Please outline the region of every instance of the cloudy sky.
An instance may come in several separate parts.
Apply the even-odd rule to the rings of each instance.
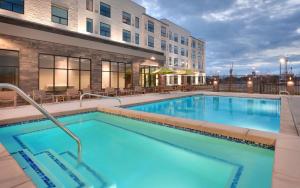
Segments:
[[[207,44],[206,54],[207,70],[207,74],[213,74],[219,71],[223,74],[228,74],[231,62],[234,64],[234,74],[247,74],[254,68],[261,73],[279,73],[279,65],[278,60],[281,55],[287,55],[294,73],[300,74],[300,0],[184,0],[134,0],[147,9],[147,13],[158,18],[167,18],[191,31],[194,36],[205,40]]]

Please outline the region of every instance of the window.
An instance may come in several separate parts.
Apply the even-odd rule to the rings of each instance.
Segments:
[[[185,37],[183,36],[181,36],[181,44],[184,45],[185,45]]]
[[[148,46],[154,48],[154,37],[149,35],[148,38]]]
[[[64,25],[68,25],[68,10],[63,8],[60,8],[56,6],[52,5],[52,10],[51,8],[52,14],[52,22]]]
[[[169,52],[172,53],[173,51],[172,44],[169,44]]]
[[[128,13],[123,11],[122,14],[122,22],[126,24],[131,25],[131,14]]]
[[[169,31],[169,40],[173,40],[172,39],[173,36],[171,31]]]
[[[132,67],[131,63],[114,62],[106,61],[102,61],[102,88],[104,89],[109,87],[112,88],[130,88],[132,84]]]
[[[169,57],[169,65],[172,65],[172,57]]]
[[[167,33],[166,27],[162,26],[161,27],[161,35],[162,37],[166,37]]]
[[[4,50],[0,50],[0,83],[12,83],[10,84],[18,85],[19,75],[19,53],[16,51]]]
[[[174,66],[178,66],[178,58],[174,58]]]
[[[139,45],[139,34],[137,33],[135,33],[135,44]]]
[[[153,22],[149,20],[148,21],[148,31],[154,33],[154,22]]]
[[[186,57],[188,57],[188,50],[186,50]]]
[[[185,49],[183,48],[181,48],[181,56],[185,56]]]
[[[110,25],[109,25],[105,23],[102,23],[101,21],[100,26],[100,34],[101,36],[110,37],[111,35],[111,29]]]
[[[153,72],[160,68],[152,66],[141,66],[140,69],[140,85],[147,88],[149,87],[153,87],[158,86],[159,80],[158,74],[156,74]]]
[[[195,60],[196,58],[196,53],[193,49],[192,54],[192,60]]]
[[[100,15],[107,17],[109,17],[110,19],[111,15],[111,9],[110,5],[106,4],[107,3],[100,2]]]
[[[174,54],[178,54],[178,47],[176,46],[174,46]]]
[[[90,88],[91,72],[91,63],[90,59],[70,57],[49,55],[43,54],[39,54],[39,89],[41,90],[59,92],[65,91],[68,88],[72,88],[80,90],[86,88]]]
[[[86,10],[93,11],[93,0],[86,0]]]
[[[135,27],[137,28],[141,27],[139,25],[139,18],[137,17],[135,17]]]
[[[196,43],[194,39],[192,42],[192,48],[196,48]]]
[[[178,42],[178,34],[176,33],[174,33],[174,41],[177,42]]]
[[[165,40],[161,40],[161,49],[162,51],[166,51],[166,41]]]
[[[88,18],[87,17],[86,24],[86,31],[92,33],[93,33],[93,20]]]
[[[4,9],[10,11],[22,14],[24,14],[24,0],[0,0],[0,9]]]
[[[123,41],[127,42],[131,42],[131,32],[127,30],[124,30],[123,28]]]

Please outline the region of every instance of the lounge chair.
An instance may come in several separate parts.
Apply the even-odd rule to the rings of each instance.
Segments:
[[[121,88],[118,90],[118,94],[119,96],[124,95],[131,95],[133,92],[133,90],[125,88]]]
[[[33,100],[37,101],[38,99],[40,102],[41,105],[44,101],[49,101],[54,102],[54,95],[46,92],[47,91],[41,90],[33,90],[32,93]]]
[[[146,93],[145,89],[139,86],[135,86],[134,89],[133,93],[136,94],[145,94]]]
[[[66,95],[68,100],[75,99],[79,99],[79,98],[81,94],[81,92],[76,89],[67,89]]]
[[[105,91],[105,95],[110,96],[116,96],[117,94],[117,90],[116,90],[113,88],[108,87],[106,88],[105,89],[104,93]]]
[[[0,103],[13,103],[14,107],[16,107],[17,103],[17,95],[15,91],[0,91]]]

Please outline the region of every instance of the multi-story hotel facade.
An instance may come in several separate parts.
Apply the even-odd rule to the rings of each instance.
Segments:
[[[90,88],[98,90],[108,87],[117,88],[127,88],[139,85],[145,87],[155,87],[158,83],[157,75],[151,73],[162,67],[168,67],[174,70],[192,70],[192,74],[188,75],[191,84],[204,84],[205,72],[205,43],[201,40],[192,37],[190,32],[166,19],[159,20],[146,14],[145,8],[129,0],[25,0],[5,0],[0,2],[0,82],[7,82],[17,85],[27,92],[37,89],[49,91],[62,91],[70,87],[78,89]],[[167,85],[182,84],[180,74],[167,75]]]

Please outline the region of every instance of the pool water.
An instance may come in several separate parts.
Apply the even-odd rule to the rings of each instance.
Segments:
[[[266,188],[271,186],[274,151],[254,146],[233,142],[218,138],[198,134],[127,118],[96,112],[87,113],[63,117],[59,119],[82,140],[83,158],[81,165],[76,162],[77,152],[75,142],[71,139],[61,130],[55,127],[50,121],[46,120],[0,128],[0,141],[8,150],[38,187],[108,187],[131,188],[164,188],[168,187],[177,188],[186,188],[203,187],[207,188],[234,187],[250,188],[255,187]]]
[[[272,132],[279,132],[280,126],[280,99],[257,99],[253,98],[231,97],[200,95],[195,96],[192,96],[167,100],[128,107],[130,109],[140,111],[172,116],[216,123],[227,125],[253,129]]]

